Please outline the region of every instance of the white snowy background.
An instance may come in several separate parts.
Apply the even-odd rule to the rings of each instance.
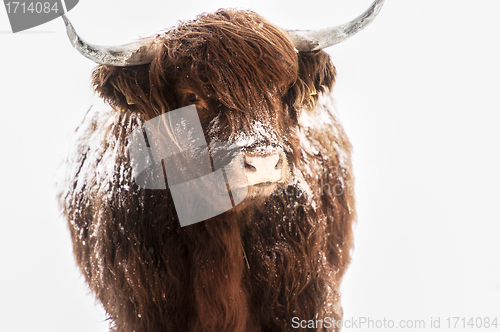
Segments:
[[[353,144],[359,220],[357,227],[353,260],[342,287],[345,319],[365,317],[375,320],[426,320],[426,330],[431,330],[429,319],[441,317],[441,330],[446,330],[446,317],[450,317],[500,317],[500,64],[499,20],[500,4],[499,0],[387,0],[383,10],[373,24],[355,37],[327,50],[339,72],[334,94],[342,120]],[[107,330],[104,313],[89,294],[74,263],[68,230],[56,204],[54,183],[58,169],[68,150],[69,138],[91,103],[90,74],[94,64],[80,55],[70,46],[61,19],[12,35],[5,10],[0,8],[0,331],[94,332]],[[82,0],[68,15],[82,37],[95,44],[121,44],[173,25],[180,19],[192,19],[199,13],[225,7],[251,8],[280,26],[290,28],[318,28],[346,22],[361,13],[371,4],[371,0],[286,1],[130,1]]]

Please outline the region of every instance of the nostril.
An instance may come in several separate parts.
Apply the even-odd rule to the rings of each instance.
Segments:
[[[244,162],[244,166],[247,171],[255,172],[257,171],[256,167],[255,167],[247,162],[245,158]]]
[[[278,170],[278,169],[282,169],[283,165],[283,159],[281,154],[280,153],[279,159],[274,168]]]

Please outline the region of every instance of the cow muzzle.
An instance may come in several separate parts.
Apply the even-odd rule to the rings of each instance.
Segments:
[[[243,158],[246,178],[248,186],[269,186],[273,184],[285,182],[287,173],[287,162],[285,154],[280,150],[264,154],[258,153],[245,152]]]

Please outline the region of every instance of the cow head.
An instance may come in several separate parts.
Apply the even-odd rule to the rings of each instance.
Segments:
[[[340,42],[354,34],[372,21],[379,11],[384,1],[377,0],[364,14],[351,22],[337,27],[314,31],[296,31],[280,29],[254,12],[228,9],[200,15],[195,20],[182,22],[176,27],[154,36],[126,45],[111,47],[95,46],[84,41],[77,35],[70,22],[64,17],[70,38],[74,46],[83,54],[99,64],[93,73],[93,85],[96,92],[114,108],[126,112],[138,112],[147,120],[175,109],[194,104],[197,110],[207,142],[226,142],[237,145],[243,151],[250,196],[272,193],[279,184],[286,184],[290,179],[293,165],[300,154],[299,145],[291,130],[297,126],[300,113],[315,107],[318,95],[330,91],[335,81],[335,69],[328,55],[320,49]]]

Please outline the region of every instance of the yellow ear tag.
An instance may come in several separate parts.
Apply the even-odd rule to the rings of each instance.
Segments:
[[[134,105],[134,103],[128,96],[124,96],[126,97],[126,101],[128,105]]]
[[[314,97],[312,97],[317,95],[317,92],[314,85],[312,87],[312,92],[311,90],[310,96],[311,102],[314,102]]]

